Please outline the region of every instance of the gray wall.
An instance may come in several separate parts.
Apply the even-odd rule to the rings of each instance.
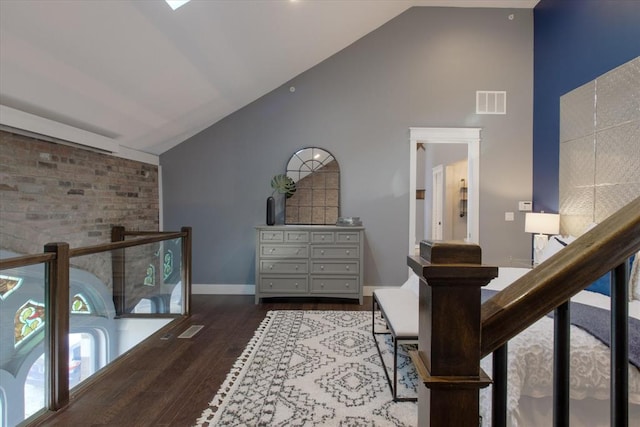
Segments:
[[[531,10],[436,8],[412,8],[335,55],[162,155],[165,230],[185,225],[193,226],[193,279],[196,284],[254,284],[254,226],[265,222],[265,201],[271,192],[269,185],[272,175],[283,172],[290,154],[305,146],[318,146],[333,152],[341,166],[341,216],[361,216],[366,228],[364,285],[368,286],[401,284],[407,276],[406,260],[408,240],[409,172],[409,126],[482,127],[481,162],[480,237],[485,263],[507,265],[510,258],[530,258],[531,237],[524,233],[524,215],[517,213],[515,222],[504,223],[504,212],[517,210],[517,201],[531,199],[533,21]],[[475,115],[475,90],[507,90],[507,116]]]

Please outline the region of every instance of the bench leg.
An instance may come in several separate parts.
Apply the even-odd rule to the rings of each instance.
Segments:
[[[393,393],[393,400],[397,402],[397,370],[398,344],[398,340],[394,338],[394,359],[393,374],[394,378]]]
[[[392,397],[394,402],[403,401],[417,401],[417,398],[401,397],[397,397],[397,389],[398,377],[397,373],[398,369],[398,339],[394,336],[392,332],[376,332],[375,327],[375,319],[376,303],[379,309],[381,305],[377,302],[374,294],[372,301],[372,336],[378,352],[383,369],[392,393]],[[387,369],[378,340],[376,339],[376,335],[390,335],[394,347],[393,350],[393,381]]]

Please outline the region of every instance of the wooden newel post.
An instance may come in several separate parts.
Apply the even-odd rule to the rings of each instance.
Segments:
[[[461,426],[479,426],[479,390],[489,385],[492,380],[480,369],[481,288],[499,274],[497,267],[481,266],[481,249],[478,245],[459,242],[440,242],[422,241],[420,247],[420,257],[408,256],[408,264],[420,278],[419,303],[419,350],[411,355],[424,385],[419,387],[418,406],[418,421],[420,427]]]
[[[48,376],[49,386],[48,405],[50,410],[57,410],[67,405],[69,401],[69,380],[68,376],[69,362],[69,339],[70,321],[69,317],[70,307],[69,301],[70,293],[69,281],[70,251],[68,243],[62,242],[54,243],[44,245],[44,252],[56,254],[55,260],[47,263],[45,273],[46,278],[45,305],[47,311],[45,327],[45,352],[49,365]]]

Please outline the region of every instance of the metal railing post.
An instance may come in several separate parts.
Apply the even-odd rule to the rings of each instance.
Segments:
[[[610,388],[611,392],[610,401],[610,426],[615,427],[628,426],[628,374],[629,367],[628,340],[628,294],[629,290],[627,285],[629,276],[628,263],[623,263],[611,271],[611,359]]]

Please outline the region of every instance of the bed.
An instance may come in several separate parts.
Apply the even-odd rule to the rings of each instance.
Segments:
[[[553,357],[553,319],[546,316],[509,341],[508,358],[507,424],[511,426],[535,426],[552,425]],[[571,325],[571,335],[570,414],[571,426],[586,426],[593,427],[609,425],[609,404],[610,350],[604,343],[579,327]],[[629,420],[640,419],[640,371],[636,366],[629,364]],[[640,320],[640,269],[637,255],[633,264],[630,285],[629,316]],[[503,289],[518,278],[527,273],[530,269],[501,267],[498,276],[485,289],[496,291]],[[584,290],[575,296],[572,301],[609,310],[610,298],[598,292]],[[491,387],[481,391],[480,404],[483,427],[491,425]],[[488,356],[481,361],[482,368],[491,376],[492,372],[492,357]]]

